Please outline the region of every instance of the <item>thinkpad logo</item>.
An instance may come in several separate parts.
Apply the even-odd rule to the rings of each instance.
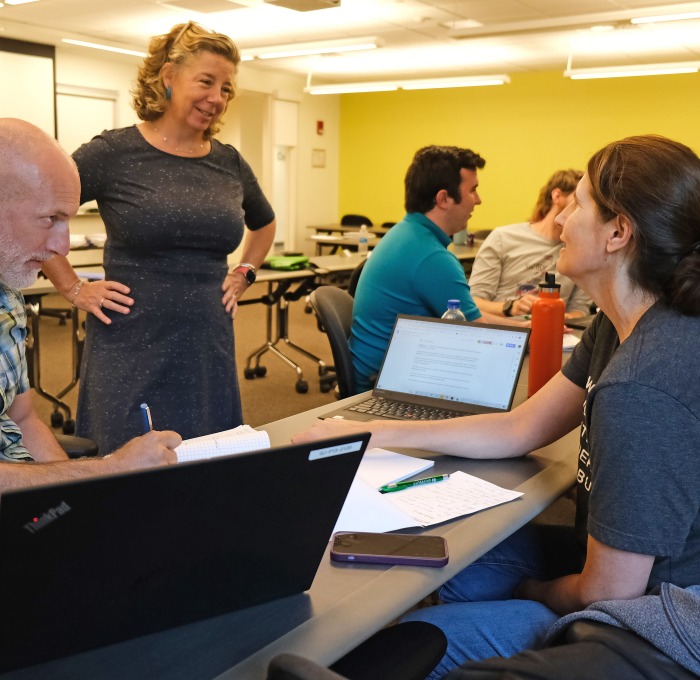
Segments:
[[[41,530],[61,516],[67,513],[72,508],[64,501],[58,506],[48,510],[40,516],[34,517],[31,521],[24,524],[23,526],[29,533],[34,534]]]

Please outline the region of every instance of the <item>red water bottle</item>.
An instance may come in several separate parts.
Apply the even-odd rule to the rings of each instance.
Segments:
[[[566,305],[560,297],[560,285],[555,282],[555,274],[546,272],[544,282],[540,283],[538,298],[532,305],[531,320],[531,331],[529,353],[528,397],[533,395],[561,369],[564,319]]]

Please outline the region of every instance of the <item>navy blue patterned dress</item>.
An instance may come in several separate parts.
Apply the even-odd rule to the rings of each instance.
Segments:
[[[143,432],[139,404],[149,403],[155,429],[173,429],[188,438],[234,427],[242,420],[234,350],[233,325],[221,302],[221,286],[227,272],[227,255],[241,243],[245,225],[253,231],[272,222],[274,214],[249,166],[234,148],[213,140],[210,154],[200,158],[184,158],[165,153],[148,144],[135,126],[101,133],[74,153],[82,184],[81,203],[96,199],[108,234],[104,255],[106,278],[128,285],[135,303],[127,315],[104,310],[113,322],[108,326],[88,314],[86,343],[82,362],[76,433],[97,440],[101,454],[107,454]]]

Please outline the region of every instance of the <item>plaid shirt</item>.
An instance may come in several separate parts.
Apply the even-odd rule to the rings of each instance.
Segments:
[[[17,394],[26,392],[30,388],[25,354],[26,322],[26,314],[23,297],[19,291],[0,282],[0,461],[31,461],[32,457],[24,446],[20,429],[7,414]]]

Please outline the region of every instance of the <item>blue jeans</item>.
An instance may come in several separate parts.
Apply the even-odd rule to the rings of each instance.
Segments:
[[[448,646],[445,656],[430,676],[430,680],[437,680],[446,676],[451,670],[467,660],[479,660],[495,656],[507,657],[541,645],[550,627],[560,616],[539,602],[510,599],[516,586],[525,578],[548,580],[567,574],[581,572],[583,557],[574,536],[573,528],[565,526],[527,525],[487,553],[444,585],[439,594],[445,604],[416,611],[403,619],[427,621],[441,628],[448,638]]]

